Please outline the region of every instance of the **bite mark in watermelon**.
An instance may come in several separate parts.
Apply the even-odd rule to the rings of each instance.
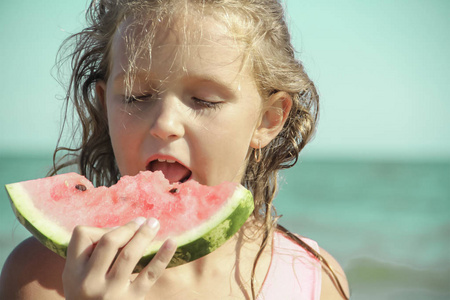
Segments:
[[[172,267],[195,260],[215,250],[238,231],[248,218],[254,208],[252,195],[247,189],[236,183],[226,182],[214,187],[202,185],[192,180],[182,183],[170,183],[161,172],[144,171],[135,176],[123,176],[115,186],[95,188],[85,177],[75,173],[68,173],[46,178],[15,183],[6,185],[13,209],[19,221],[45,246],[65,258],[67,249],[73,229],[78,225],[84,225],[100,227],[113,227],[123,225],[140,215],[146,218],[153,217],[160,221],[160,229],[155,239],[146,250],[145,254],[136,267],[136,272],[143,268],[153,257],[164,241],[169,237],[177,241],[178,248],[168,267]]]

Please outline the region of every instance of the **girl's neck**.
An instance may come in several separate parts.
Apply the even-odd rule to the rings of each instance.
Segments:
[[[263,232],[260,228],[261,224],[255,221],[254,217],[251,217],[242,227],[238,233],[218,249],[204,257],[190,263],[166,270],[162,277],[158,280],[160,287],[173,285],[175,283],[179,286],[189,286],[195,291],[200,291],[206,286],[216,285],[220,289],[217,285],[218,282],[225,282],[222,288],[232,290],[251,299],[251,276],[254,262],[262,241]],[[258,292],[268,271],[271,259],[271,238],[269,237],[269,243],[265,249],[256,269],[255,284],[256,293]]]
[[[221,246],[213,252],[188,264],[173,268],[173,270],[181,269],[185,266],[190,268],[200,276],[202,276],[210,266],[224,265],[225,261],[230,262],[234,264],[240,261],[240,256],[245,255],[250,249],[259,248],[262,242],[263,232],[261,225],[252,215],[246,222],[237,233]]]

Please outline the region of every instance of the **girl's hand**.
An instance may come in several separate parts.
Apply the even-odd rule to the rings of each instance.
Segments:
[[[68,247],[66,264],[62,276],[64,288],[65,299],[106,299],[110,300],[115,299],[144,299],[146,295],[167,266],[175,252],[176,246],[173,240],[168,239],[163,245],[151,262],[139,273],[135,279],[131,281],[131,275],[135,266],[143,254],[146,248],[155,236],[159,228],[159,222],[152,218],[147,220],[141,217],[136,219],[121,227],[110,229],[81,226],[76,227]]]

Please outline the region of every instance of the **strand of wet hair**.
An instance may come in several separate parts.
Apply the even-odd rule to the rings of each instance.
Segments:
[[[264,220],[264,230],[260,248],[255,258],[252,269],[251,278],[251,285],[252,299],[256,300],[255,283],[256,266],[259,260],[269,241],[270,236],[273,231],[274,226],[279,218],[276,215],[275,209],[272,203],[274,198],[277,191],[277,182],[275,179],[273,188],[271,190],[268,186],[264,189],[265,199],[271,199],[268,201],[264,201],[264,207],[265,211]]]

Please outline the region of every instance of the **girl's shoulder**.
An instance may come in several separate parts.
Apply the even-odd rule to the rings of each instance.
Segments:
[[[9,256],[4,265],[2,271],[0,278],[0,299],[63,299],[62,277],[62,272],[64,268],[65,260],[56,254],[46,248],[38,241],[34,238],[30,237],[17,246]]]
[[[349,285],[344,271],[340,265],[333,256],[326,251],[320,247],[320,253],[323,258],[327,261],[329,265],[333,270],[347,298],[349,298],[350,293],[349,292]],[[330,299],[330,300],[337,299],[339,300],[344,299],[339,292],[339,289],[330,277],[327,270],[322,267],[322,275],[321,300]]]

